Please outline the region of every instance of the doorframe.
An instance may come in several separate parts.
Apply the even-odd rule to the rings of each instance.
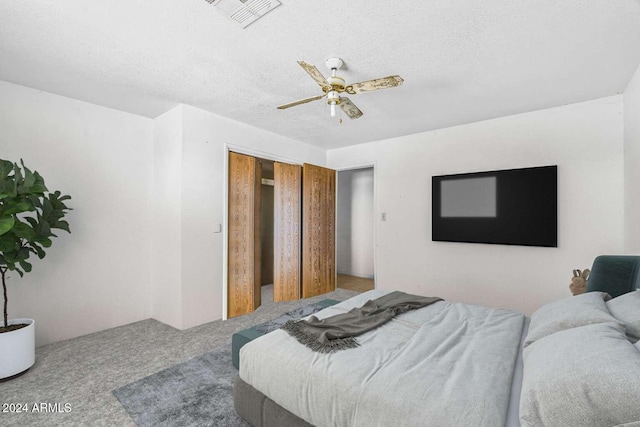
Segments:
[[[378,289],[378,276],[377,272],[378,262],[377,238],[378,228],[378,196],[377,173],[377,161],[376,160],[369,162],[339,167],[329,167],[336,170],[336,217],[338,208],[337,204],[339,198],[337,193],[339,185],[339,172],[344,171],[363,169],[373,168],[373,252],[374,274],[374,289]],[[337,275],[337,249],[336,247],[335,262]],[[337,243],[337,225],[335,238]],[[337,286],[337,277],[336,278],[336,288]]]
[[[223,238],[222,271],[222,320],[228,320],[228,248],[228,212],[229,180],[229,152],[234,152],[255,157],[259,159],[264,159],[298,165],[302,165],[303,162],[282,156],[234,144],[224,143],[224,174],[223,197],[222,240]]]

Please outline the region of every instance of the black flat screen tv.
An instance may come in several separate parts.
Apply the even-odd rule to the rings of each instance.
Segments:
[[[438,176],[432,176],[432,241],[441,241],[549,247],[557,247],[557,166],[538,167]]]

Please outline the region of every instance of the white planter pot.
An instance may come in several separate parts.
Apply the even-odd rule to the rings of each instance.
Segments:
[[[30,368],[35,362],[35,321],[31,319],[21,318],[9,320],[9,325],[24,323],[29,326],[13,331],[4,333],[0,333],[0,379],[8,378],[23,372]]]

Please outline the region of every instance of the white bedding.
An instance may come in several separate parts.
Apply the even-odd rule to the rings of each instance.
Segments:
[[[285,332],[278,330],[259,338],[244,346],[240,354],[240,378],[286,409],[316,426],[501,426],[505,425],[513,372],[521,336],[524,316],[514,312],[458,303],[438,302],[427,307],[403,314],[375,330],[359,336],[360,347],[328,354],[315,353],[299,343]],[[342,313],[389,292],[375,289],[317,313],[320,319]]]

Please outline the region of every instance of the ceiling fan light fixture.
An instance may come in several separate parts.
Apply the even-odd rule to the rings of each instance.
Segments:
[[[330,106],[330,113],[331,117],[335,117],[336,115],[336,107],[340,102],[340,97],[338,92],[334,90],[333,90],[328,93],[328,101],[327,101]]]
[[[303,99],[278,106],[277,109],[285,109],[327,97],[327,103],[330,107],[330,113],[331,117],[335,117],[337,112],[336,106],[340,106],[341,110],[351,119],[357,119],[363,116],[362,111],[347,97],[341,97],[340,94],[345,92],[351,95],[355,95],[359,93],[379,90],[401,86],[404,80],[400,76],[396,75],[346,85],[345,80],[341,77],[337,76],[337,70],[343,66],[343,61],[339,58],[330,58],[326,61],[326,65],[331,71],[331,76],[326,79],[315,66],[304,61],[298,61],[298,63],[304,70],[320,87],[324,94]]]

